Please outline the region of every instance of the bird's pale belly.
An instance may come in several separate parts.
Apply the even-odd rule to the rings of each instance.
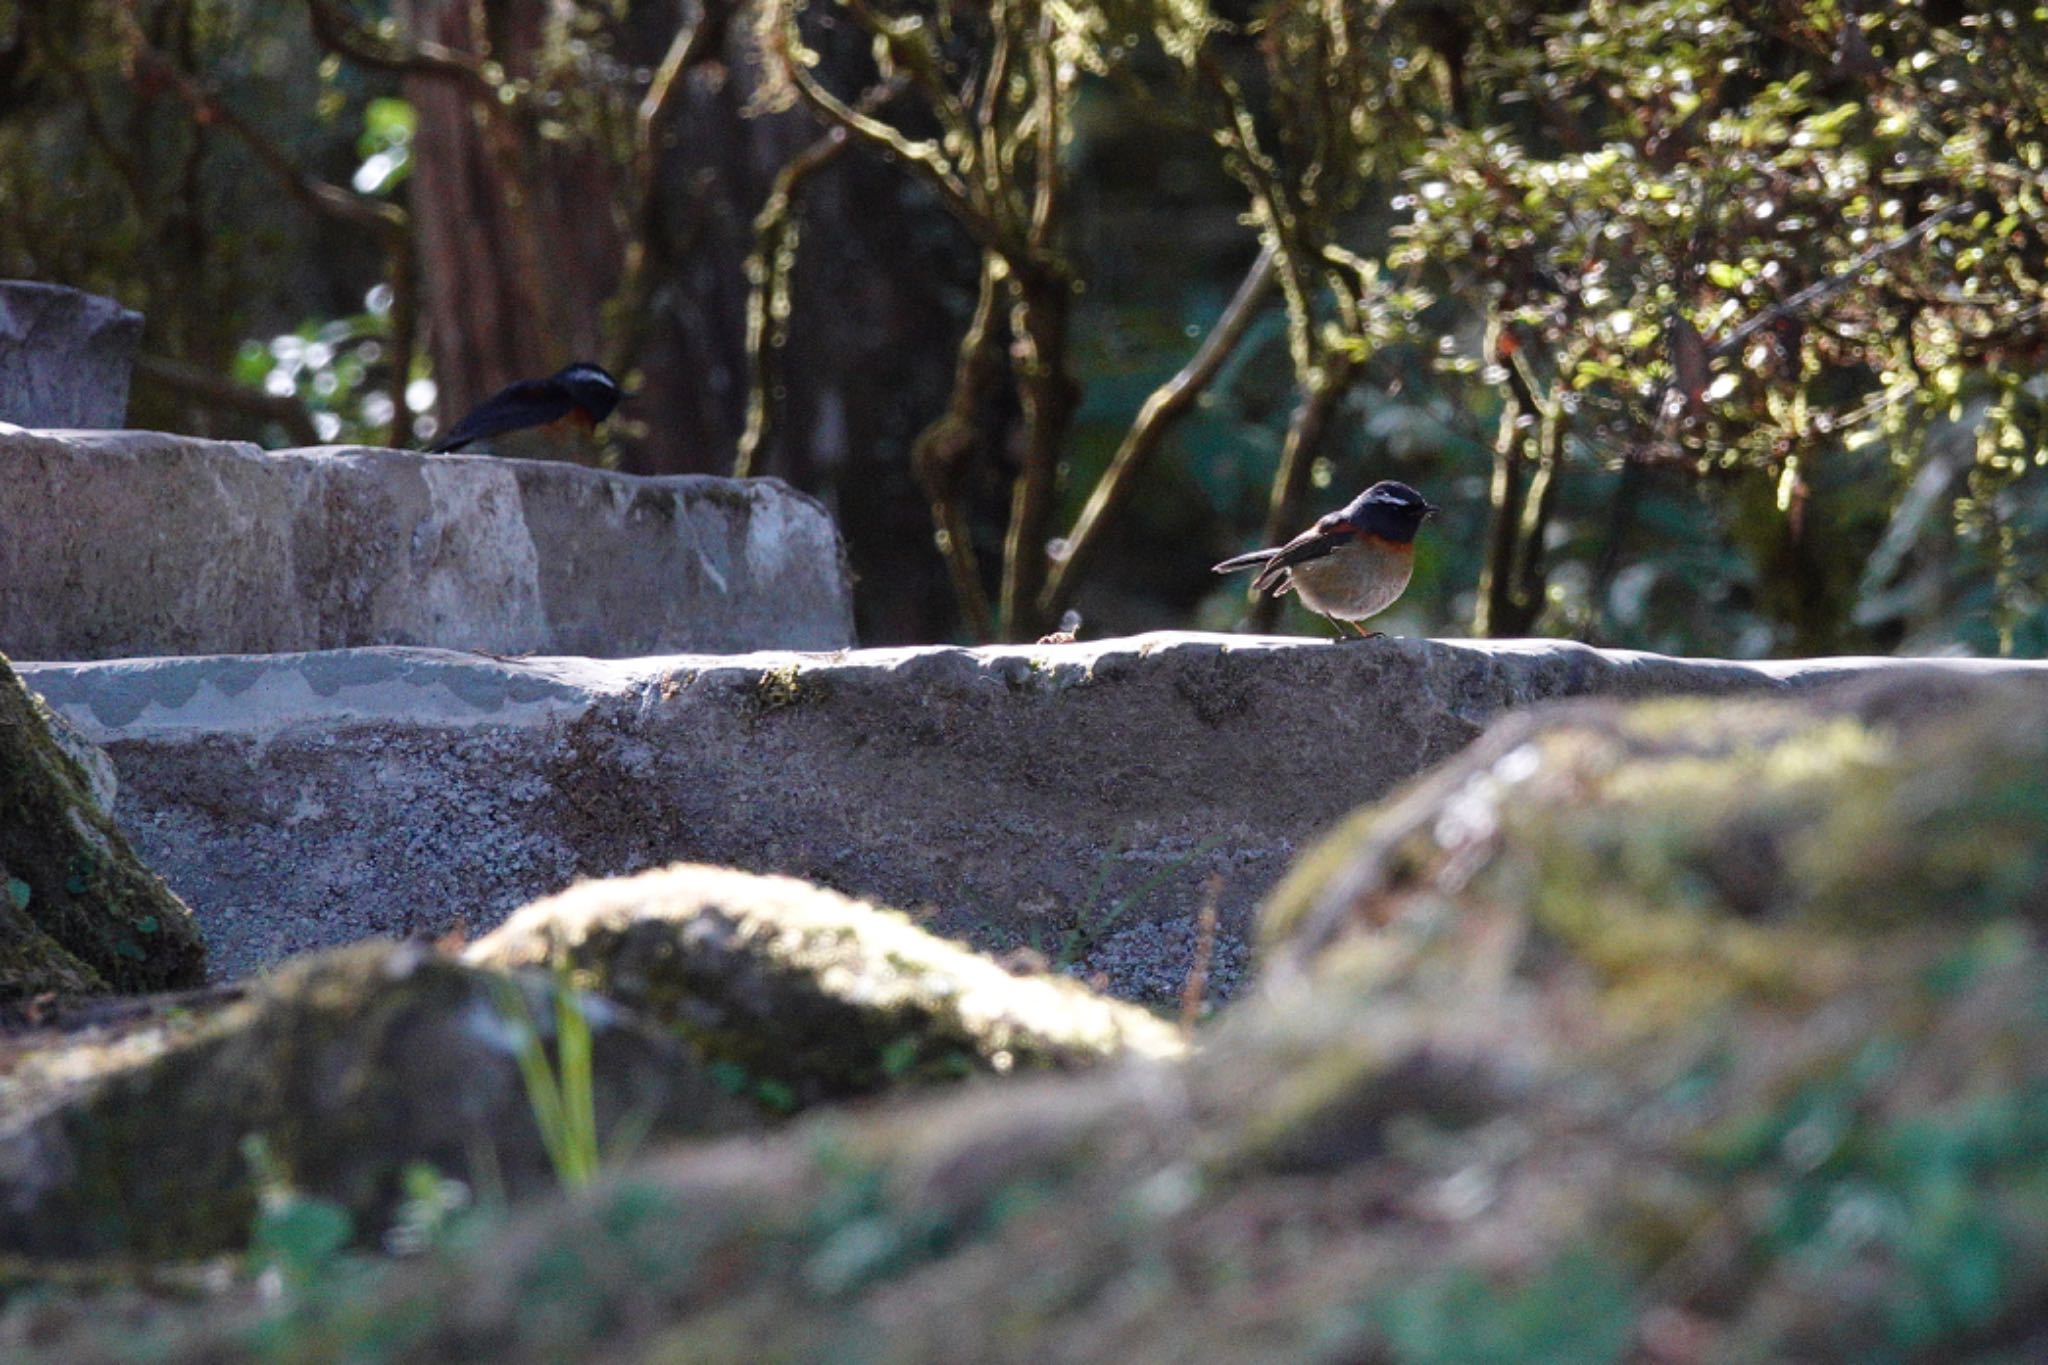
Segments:
[[[1362,538],[1323,557],[1290,567],[1291,584],[1304,605],[1328,617],[1357,622],[1381,612],[1399,598],[1409,582],[1413,565],[1413,547]]]

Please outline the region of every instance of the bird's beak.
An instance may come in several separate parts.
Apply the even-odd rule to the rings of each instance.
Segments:
[[[1437,505],[1425,504],[1424,509],[1424,519],[1437,515],[1441,510]]]

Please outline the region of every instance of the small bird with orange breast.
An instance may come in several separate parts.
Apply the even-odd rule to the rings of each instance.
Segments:
[[[1219,574],[1257,567],[1253,590],[1277,596],[1293,590],[1305,606],[1335,621],[1346,623],[1364,639],[1376,635],[1357,624],[1391,606],[1407,587],[1412,572],[1415,537],[1423,521],[1439,510],[1406,484],[1392,480],[1375,483],[1344,508],[1320,518],[1314,526],[1281,546],[1248,552],[1212,566]]]

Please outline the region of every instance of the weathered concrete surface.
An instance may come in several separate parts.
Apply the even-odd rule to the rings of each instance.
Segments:
[[[1503,710],[1553,697],[1737,692],[1806,687],[1875,671],[2002,672],[2048,691],[2044,665],[1841,660],[1752,665],[1597,651],[1564,642],[1309,641],[1167,634],[1068,646],[875,650],[840,655],[499,660],[424,650],[376,649],[265,658],[200,658],[21,666],[25,679],[112,756],[121,776],[116,812],[142,854],[200,914],[217,974],[235,977],[301,950],[364,936],[493,927],[515,908],[580,876],[613,875],[685,860],[797,875],[923,915],[929,926],[997,950],[1029,945],[1132,996],[1172,996],[1188,969],[1205,882],[1219,875],[1223,926],[1211,983],[1227,990],[1241,967],[1244,917],[1300,846],[1354,807],[1462,748]]]
[[[615,657],[684,650],[714,653],[763,648],[832,649],[853,643],[850,585],[835,527],[819,504],[773,480],[734,481],[704,477],[643,478],[560,464],[342,447],[265,452],[250,445],[143,432],[0,432],[0,649],[20,658],[97,659],[176,654],[267,653],[400,643],[515,654],[540,652]]]
[[[0,281],[0,421],[24,427],[109,428],[124,426],[131,369],[144,324],[143,316],[110,299],[57,285],[20,281]]]

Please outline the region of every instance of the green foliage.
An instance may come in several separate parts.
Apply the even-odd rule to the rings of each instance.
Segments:
[[[280,397],[295,397],[304,404],[319,440],[332,443],[378,443],[392,421],[392,398],[376,374],[390,347],[392,291],[382,283],[369,289],[359,313],[325,320],[311,319],[266,341],[253,338],[242,342],[234,358],[233,375],[237,383]],[[435,391],[423,356],[414,363],[413,378],[403,392],[409,419],[401,430],[417,434],[415,426],[433,406]]]
[[[368,100],[363,113],[363,130],[356,143],[357,154],[363,158],[353,177],[353,184],[358,193],[385,194],[394,190],[409,177],[413,160],[413,142],[417,127],[417,115],[412,105],[402,98],[380,97]]]
[[[591,1028],[582,997],[563,968],[557,971],[551,987],[555,1056],[550,1058],[538,1023],[519,984],[507,978],[493,981],[501,1016],[514,1033],[515,1054],[533,1115],[551,1162],[564,1188],[584,1187],[597,1175],[602,1157],[597,1134]]]
[[[330,1201],[306,1196],[296,1191],[262,1136],[251,1134],[241,1147],[259,1187],[259,1210],[250,1235],[248,1262],[253,1272],[278,1276],[281,1289],[296,1296],[318,1288],[332,1273],[354,1234],[353,1220],[347,1210]]]
[[[110,295],[145,314],[144,353],[225,378],[245,340],[270,334],[372,287],[383,268],[371,244],[312,218],[279,187],[275,172],[218,120],[195,117],[167,78],[169,70],[186,75],[263,133],[282,156],[315,169],[346,155],[371,78],[322,61],[308,34],[303,7],[236,0],[88,0],[80,4],[0,7],[8,34],[0,49],[0,276],[49,280]],[[145,370],[136,380],[130,418],[137,426],[274,439],[285,433],[247,407],[224,406],[159,371]],[[144,42],[165,66],[138,58]]]
[[[1724,1136],[1720,1159],[1732,1170],[1767,1173],[1777,1190],[1761,1252],[1835,1274],[1860,1261],[1879,1260],[1900,1272],[1901,1287],[1888,1304],[1891,1345],[1899,1352],[1926,1350],[1936,1342],[1985,1330],[2007,1311],[2016,1246],[2010,1226],[2041,1209],[2048,1136],[2048,1092],[2037,1085],[1906,1119],[1886,1118],[1883,1102],[1910,1052],[1900,1039],[1875,1040],[1846,1065],[1803,1086],[1781,1105]]]
[[[469,1187],[461,1181],[445,1176],[426,1163],[415,1163],[407,1167],[402,1178],[406,1196],[384,1238],[384,1248],[393,1255],[406,1256],[433,1250],[461,1249],[471,1245],[481,1224]]]
[[[2026,225],[2040,217],[2040,134],[2048,91],[2040,22],[2006,11],[1940,29],[1902,6],[1846,21],[1832,3],[1800,5],[1788,31],[1748,27],[1711,0],[1592,6],[1541,16],[1536,44],[1511,39],[1494,54],[1491,99],[1503,120],[1443,128],[1410,170],[1390,265],[1434,278],[1489,321],[1491,351],[1449,355],[1444,368],[1511,391],[1510,413],[1561,429],[1561,440],[1535,457],[1575,469],[1662,468],[1769,495],[1748,501],[1735,533],[1759,571],[1773,639],[1811,651],[1839,647],[1848,628],[1917,624],[1903,603],[1873,601],[1884,585],[1837,570],[1829,555],[1868,555],[1911,483],[1961,441],[1976,445],[1970,493],[1952,504],[1963,535],[1993,489],[2007,491],[2031,462],[2045,413],[2027,382],[2037,375],[2048,245]],[[1611,621],[1611,602],[1572,598],[1535,573],[1547,601],[1527,604],[1554,628],[1594,630]],[[1746,332],[1802,290],[1834,279],[1840,288]],[[1535,501],[1498,503],[1495,510],[1544,521]],[[1971,643],[2012,645],[2012,626]],[[1910,230],[1943,212],[1947,217],[1916,241]],[[1859,528],[1838,520],[1860,500]]]
[[[1401,1365],[1593,1365],[1627,1358],[1639,1308],[1630,1280],[1601,1254],[1584,1249],[1561,1255],[1525,1285],[1499,1285],[1466,1268],[1409,1286],[1388,1297],[1373,1315]]]
[[[788,1083],[774,1077],[755,1075],[740,1063],[728,1060],[710,1062],[705,1070],[715,1084],[726,1093],[736,1097],[748,1099],[770,1114],[783,1115],[794,1114],[801,1106],[801,1098]],[[916,1039],[907,1039],[912,1048],[916,1047]]]

